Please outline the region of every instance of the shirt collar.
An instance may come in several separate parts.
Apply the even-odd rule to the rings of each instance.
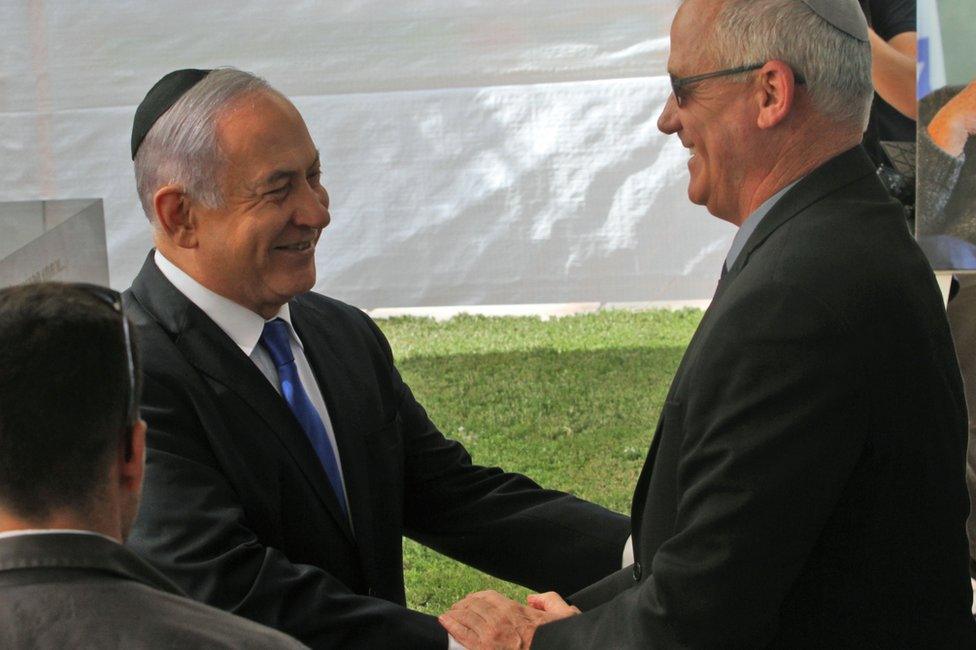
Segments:
[[[154,260],[161,273],[189,300],[205,313],[249,358],[260,339],[266,321],[260,315],[205,287],[170,261],[157,249],[154,255]],[[288,324],[291,337],[300,347],[301,343],[295,332],[291,321],[289,305],[285,303],[279,310],[274,318],[280,318]]]
[[[730,270],[750,237],[762,220],[785,193],[789,191],[800,179],[784,187],[766,200],[746,218],[739,228],[734,238],[725,261],[725,267],[726,271]]]

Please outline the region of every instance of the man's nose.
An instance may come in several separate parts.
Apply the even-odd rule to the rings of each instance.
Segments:
[[[673,92],[669,97],[659,117],[657,124],[659,130],[668,135],[675,133],[680,129],[680,122],[678,118],[677,102]]]
[[[329,210],[329,197],[327,191],[320,185],[313,185],[306,182],[301,191],[301,200],[293,215],[293,221],[298,225],[321,229],[326,227],[330,222],[331,218]]]

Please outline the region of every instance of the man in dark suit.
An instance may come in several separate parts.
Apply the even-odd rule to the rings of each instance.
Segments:
[[[948,270],[976,270],[976,136],[976,80],[967,85],[941,88],[921,99],[919,105],[922,127],[918,133],[918,240],[934,268]],[[958,290],[951,292],[947,310],[969,405],[969,443],[967,451],[967,481],[970,499],[970,512],[967,523],[970,552],[970,575],[976,593],[976,273],[960,273],[953,278]]]
[[[533,587],[573,591],[619,568],[629,525],[627,518],[562,493],[542,489],[526,477],[474,465],[461,445],[443,437],[401,379],[383,334],[363,312],[335,300],[309,292],[315,281],[315,246],[330,217],[318,153],[295,106],[260,79],[236,70],[173,72],[157,84],[137,111],[132,141],[137,181],[145,210],[154,227],[155,247],[125,298],[144,342],[144,415],[149,425],[147,478],[143,503],[131,543],[194,597],[290,633],[313,647],[448,648],[449,639],[434,617],[405,609],[402,556],[403,534],[494,575]]]
[[[688,198],[739,227],[716,291],[675,375],[632,503],[635,563],[564,601],[554,593],[533,597],[528,608],[486,591],[470,596],[441,617],[444,625],[465,646],[537,648],[952,648],[973,647],[967,575],[965,460],[966,415],[960,376],[936,279],[859,144],[871,96],[870,55],[866,23],[854,0],[685,0],[673,21],[669,67],[673,92],[657,124],[690,150]]]
[[[303,645],[279,632],[186,598],[171,581],[120,544],[135,517],[143,474],[146,424],[138,417],[139,384],[136,348],[130,338],[118,292],[89,285],[39,284],[0,290],[0,647],[7,649],[120,648],[253,648],[298,649]]]

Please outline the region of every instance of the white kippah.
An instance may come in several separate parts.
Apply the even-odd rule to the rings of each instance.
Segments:
[[[800,0],[825,21],[834,27],[859,41],[868,42],[868,28],[866,19],[857,0]]]

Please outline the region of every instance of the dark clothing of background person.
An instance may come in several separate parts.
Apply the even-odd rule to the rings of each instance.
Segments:
[[[877,163],[886,159],[886,155],[880,148],[879,141],[911,142],[915,140],[916,122],[905,116],[875,93],[872,104],[864,145],[872,159]],[[900,34],[917,31],[916,0],[862,0],[862,5],[868,18],[869,24],[880,37],[886,42]]]
[[[306,646],[279,632],[186,598],[174,584],[120,544],[95,534],[73,533],[41,533],[0,538],[0,646],[6,650],[60,650],[74,648],[170,650],[174,648],[279,650],[297,650]]]
[[[969,430],[969,440],[967,452],[967,481],[970,498],[970,511],[967,523],[967,531],[970,547],[970,575],[976,579],[976,274],[960,274],[957,278],[959,285],[959,290],[949,303],[947,310],[966,393],[966,398],[970,413]]]
[[[719,285],[676,372],[634,494],[632,520],[636,564],[569,598],[584,613],[537,627],[533,649],[618,648],[972,648],[974,641],[964,522],[968,508],[964,472],[966,417],[962,385],[937,282],[905,225],[901,209],[882,186],[866,153],[859,145],[831,159],[799,181],[767,213]]]
[[[320,461],[284,399],[241,348],[163,275],[150,255],[125,297],[126,307],[140,334],[145,382],[142,415],[149,425],[147,469],[141,509],[128,542],[196,599],[285,631],[315,648],[447,648],[447,635],[435,617],[405,608],[402,544],[404,534],[469,565],[536,590],[574,591],[619,568],[629,529],[629,519],[561,492],[542,489],[527,477],[473,464],[463,445],[443,437],[400,376],[385,337],[369,317],[352,306],[311,292],[288,301],[292,321],[329,409],[342,466],[352,525],[340,510]]]
[[[962,157],[952,156],[934,144],[926,128],[937,112],[964,87],[954,86],[939,89],[922,99],[919,106],[920,128],[918,134],[918,204],[917,220],[919,241],[936,269],[976,269],[976,138],[969,138]],[[967,525],[970,548],[970,574],[976,579],[976,418],[972,414],[976,413],[976,273],[962,273],[957,275],[959,290],[949,303],[947,308],[965,388],[970,415],[967,473],[971,507]]]

